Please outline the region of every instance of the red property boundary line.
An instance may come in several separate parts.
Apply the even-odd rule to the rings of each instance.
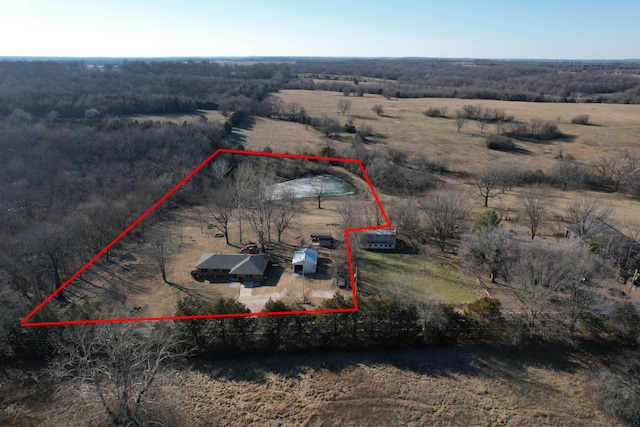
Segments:
[[[391,224],[387,215],[383,208],[361,161],[357,159],[315,156],[227,149],[218,149],[194,169],[115,238],[26,316],[20,322],[22,327],[91,324],[173,320],[206,319],[221,318],[265,316],[270,315],[312,314],[327,313],[339,313],[354,312],[358,310],[355,282],[349,240],[349,233],[353,232],[377,229],[390,228]],[[303,310],[280,312],[262,312],[202,315],[131,318],[96,319],[61,321],[54,321],[28,322],[32,317],[58,294],[143,220],[213,159],[217,155],[223,153],[302,159],[321,161],[327,161],[357,164],[361,171],[385,220],[385,224],[377,226],[371,226],[345,229],[344,233],[353,295],[354,307],[341,309],[311,310]]]

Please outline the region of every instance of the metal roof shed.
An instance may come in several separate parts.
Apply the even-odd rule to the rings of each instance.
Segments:
[[[316,273],[316,269],[318,260],[318,253],[312,249],[306,248],[295,251],[292,262],[294,269],[294,273],[301,274],[312,274]]]

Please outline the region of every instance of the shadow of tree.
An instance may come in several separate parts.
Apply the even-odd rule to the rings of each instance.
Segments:
[[[337,374],[361,365],[372,367],[390,366],[405,372],[434,378],[464,376],[486,378],[503,381],[515,390],[525,392],[532,387],[526,371],[533,366],[574,374],[585,367],[573,359],[571,351],[556,348],[550,349],[549,345],[535,346],[524,352],[519,349],[498,349],[479,345],[473,346],[442,348],[421,348],[355,351],[316,351],[312,353],[295,353],[272,355],[265,357],[231,358],[216,361],[214,368],[204,368],[207,363],[203,360],[198,360],[194,366],[215,380],[246,381],[263,384],[268,376],[274,374],[288,378],[298,378],[303,374],[312,371],[327,371]],[[538,383],[537,387],[550,387]]]

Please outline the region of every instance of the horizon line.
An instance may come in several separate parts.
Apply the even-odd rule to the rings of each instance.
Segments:
[[[566,58],[562,59],[546,58],[530,58],[522,57],[518,58],[466,57],[439,57],[417,56],[316,56],[274,55],[200,56],[110,56],[77,56],[35,55],[0,55],[0,60],[106,60],[117,60],[121,61],[130,60],[233,60],[237,61],[248,60],[275,60],[279,59],[298,60],[325,60],[329,59],[348,60],[429,60],[452,61],[476,61],[527,62],[640,62],[640,58],[625,58],[621,59],[611,58],[607,59],[603,58],[598,59],[590,58]]]

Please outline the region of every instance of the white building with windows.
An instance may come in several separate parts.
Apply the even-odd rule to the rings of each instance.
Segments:
[[[396,229],[375,229],[364,231],[360,236],[359,243],[360,249],[387,250],[392,250],[396,249]]]

